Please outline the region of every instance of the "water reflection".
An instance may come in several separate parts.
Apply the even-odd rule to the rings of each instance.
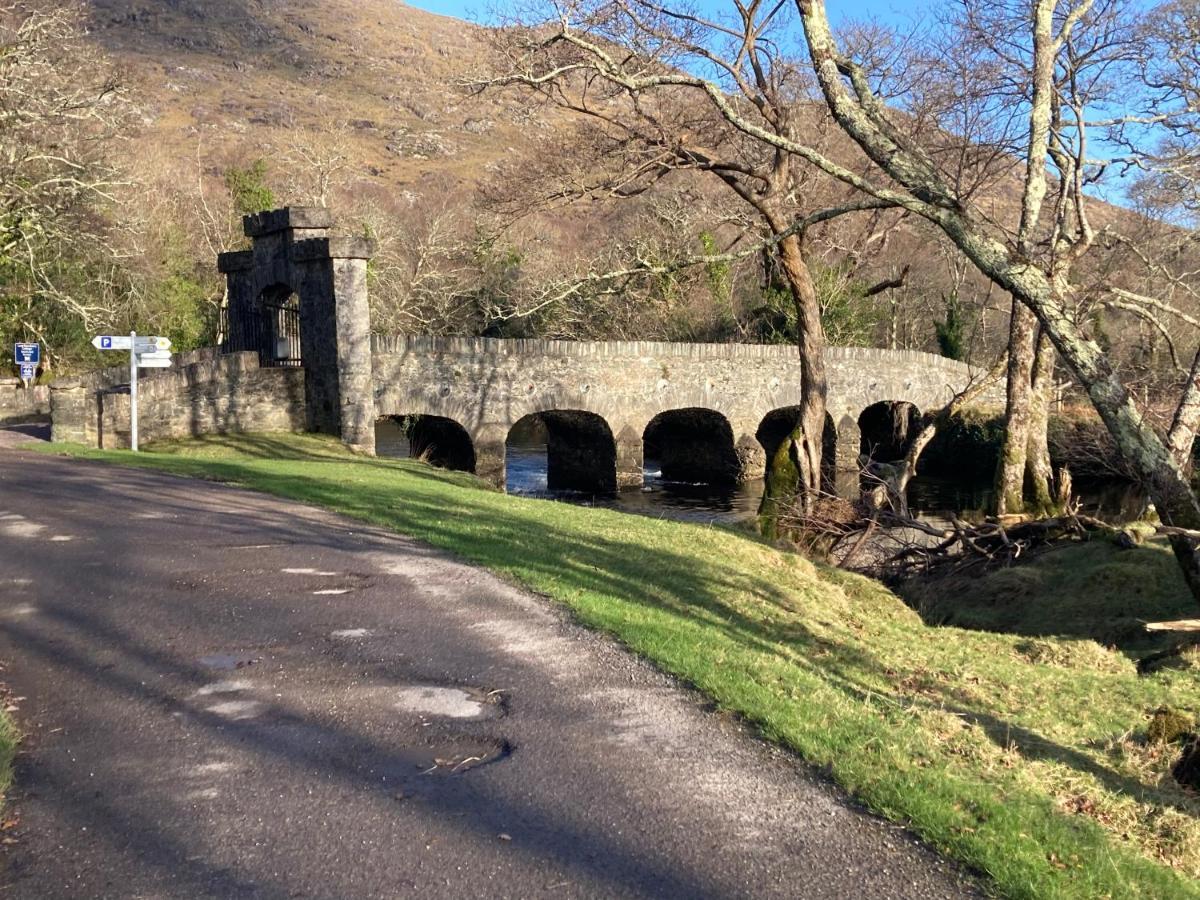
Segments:
[[[545,437],[541,434],[514,429],[506,448],[507,492],[515,495],[553,499],[580,505],[610,508],[643,515],[696,522],[734,523],[749,520],[756,514],[764,487],[760,478],[735,486],[683,483],[663,480],[657,461],[646,459],[644,467],[645,488],[603,495],[570,491],[550,491],[547,487]],[[922,475],[909,484],[909,503],[914,515],[939,522],[951,516],[981,516],[990,504],[993,494],[991,482],[939,478]],[[1114,523],[1137,519],[1145,509],[1145,495],[1126,483],[1075,484],[1083,511]],[[409,444],[401,428],[395,421],[383,420],[376,427],[376,448],[380,456],[409,457]]]

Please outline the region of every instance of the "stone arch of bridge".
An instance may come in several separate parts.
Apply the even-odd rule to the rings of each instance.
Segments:
[[[861,434],[859,448],[860,457],[875,463],[889,463],[903,458],[918,430],[922,412],[915,403],[905,399],[877,400],[868,406],[859,414],[857,422]]]
[[[658,462],[663,480],[681,482],[731,485],[762,474],[761,449],[749,454],[739,445],[734,426],[727,415],[717,410],[704,407],[685,407],[662,411],[651,418],[644,429],[642,437],[644,457]]]
[[[453,418],[429,414],[398,414],[379,417],[376,424],[376,449],[388,455],[401,455],[406,449],[408,457],[425,461],[436,467],[459,471],[475,472],[476,465],[474,444],[465,427]]]
[[[545,445],[546,487],[551,490],[564,490],[595,494],[611,494],[617,490],[617,445],[609,424],[601,415],[587,410],[558,408],[535,411],[522,416],[511,426],[506,437],[506,449],[518,435],[526,442]]]
[[[800,408],[797,404],[774,409],[763,416],[755,433],[755,437],[762,447],[768,464],[799,422]],[[835,490],[842,453],[841,442],[837,424],[832,414],[826,413],[822,445],[822,489],[831,493]],[[854,442],[852,453],[857,456],[859,439],[856,430],[851,437]]]
[[[518,387],[508,406],[506,418],[509,429],[526,416],[561,411],[572,411],[594,415],[605,423],[615,448],[616,489],[640,488],[643,483],[643,430],[650,417],[642,406],[623,403],[600,389],[586,383],[569,388],[549,391],[535,391],[532,384]]]

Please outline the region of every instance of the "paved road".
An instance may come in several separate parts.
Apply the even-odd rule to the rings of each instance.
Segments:
[[[0,892],[13,897],[952,897],[972,893],[971,883],[897,829],[857,810],[788,755],[764,745],[610,642],[573,625],[548,604],[431,549],[324,512],[218,485],[7,450],[0,453],[0,656],[27,735],[10,809],[21,818],[5,856]]]

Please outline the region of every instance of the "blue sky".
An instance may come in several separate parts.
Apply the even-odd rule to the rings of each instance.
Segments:
[[[835,28],[848,21],[875,20],[883,24],[896,26],[903,30],[920,24],[932,11],[954,0],[826,0],[830,18]],[[432,12],[486,24],[502,17],[507,0],[402,0],[413,6]],[[1104,184],[1095,186],[1089,191],[1118,204],[1127,202],[1125,195],[1127,183],[1123,177],[1110,172]],[[729,0],[689,0],[703,12],[719,18],[730,14]],[[526,11],[537,6],[538,0],[515,0],[511,5]],[[1157,0],[1134,0],[1139,5],[1149,9]]]
[[[872,18],[885,22],[907,22],[930,8],[931,4],[906,0],[857,0],[849,3],[829,0],[828,9],[832,21],[836,25],[840,19],[849,17],[857,19]],[[488,22],[490,10],[504,8],[503,0],[412,0],[406,0],[410,5],[432,12],[478,22]],[[719,9],[722,5],[716,0],[698,0],[701,8]]]

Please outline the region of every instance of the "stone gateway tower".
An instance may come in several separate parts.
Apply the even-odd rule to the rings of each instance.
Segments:
[[[354,449],[373,455],[375,418],[369,310],[367,291],[367,262],[373,253],[373,242],[363,238],[329,235],[334,221],[325,208],[289,207],[244,217],[244,232],[252,241],[251,249],[220,254],[217,267],[227,278],[228,300],[221,347],[223,352],[256,351],[261,366],[303,366],[308,430],[338,435]]]

